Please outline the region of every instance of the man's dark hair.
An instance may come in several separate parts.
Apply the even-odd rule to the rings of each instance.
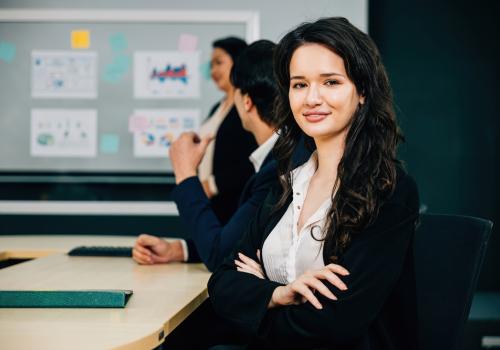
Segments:
[[[231,73],[231,81],[234,87],[241,90],[241,94],[248,94],[254,103],[261,118],[268,125],[273,126],[277,126],[277,119],[274,112],[274,105],[278,92],[278,87],[274,76],[273,67],[273,56],[276,45],[272,42],[267,40],[259,40],[248,46],[241,54],[234,64]]]

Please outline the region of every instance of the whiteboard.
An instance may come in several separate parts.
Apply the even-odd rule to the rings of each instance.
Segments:
[[[212,42],[220,37],[235,36],[245,38],[250,42],[259,38],[259,13],[248,11],[86,10],[4,10],[0,11],[0,175],[19,173],[27,175],[76,174],[98,175],[103,174],[140,175],[172,173],[169,157],[137,156],[137,142],[148,142],[136,136],[139,129],[131,130],[131,118],[137,117],[137,111],[165,111],[166,116],[175,115],[176,111],[191,111],[192,121],[176,120],[194,127],[205,118],[211,108],[222,96],[207,75]],[[178,53],[190,58],[189,69],[198,75],[198,86],[182,92],[182,76],[176,83],[179,87],[175,93],[164,93],[158,97],[137,94],[137,83],[134,74],[135,59],[146,52],[174,59]],[[157,74],[159,80],[162,74],[180,74],[180,68],[173,64]],[[78,44],[74,39],[72,32],[87,33],[88,38]],[[80,139],[70,139],[67,130],[58,134],[51,131],[61,126],[69,128],[69,135],[79,135]],[[48,144],[56,148],[52,153],[43,150]],[[75,74],[79,79],[68,79],[68,75]],[[165,128],[171,120],[167,118]]]

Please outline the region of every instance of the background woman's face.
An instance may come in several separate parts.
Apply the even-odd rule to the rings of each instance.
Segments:
[[[307,135],[316,139],[332,138],[341,135],[347,135],[351,119],[359,103],[364,103],[364,97],[358,95],[357,90],[353,82],[348,78],[343,61],[341,57],[322,45],[310,43],[301,46],[294,51],[290,63],[290,77],[289,100],[294,117],[299,126]]]
[[[232,87],[230,80],[230,73],[233,63],[231,56],[224,50],[220,48],[214,48],[212,52],[211,59],[211,76],[214,82],[219,89],[223,91],[229,91]]]

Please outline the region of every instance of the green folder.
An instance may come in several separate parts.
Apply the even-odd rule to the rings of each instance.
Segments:
[[[20,290],[0,290],[0,308],[124,308],[133,291],[129,290]]]

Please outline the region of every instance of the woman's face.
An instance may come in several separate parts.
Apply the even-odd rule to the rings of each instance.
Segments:
[[[359,103],[364,103],[364,97],[358,95],[355,85],[348,77],[341,57],[322,45],[312,43],[303,45],[296,49],[292,56],[290,63],[290,77],[289,100],[294,117],[300,128],[309,136],[316,140],[333,138],[339,136],[346,136],[349,129],[351,119]]]
[[[233,63],[231,56],[224,50],[220,48],[214,48],[212,52],[211,61],[211,76],[214,82],[219,89],[226,92],[230,90],[232,87],[230,80],[230,73]]]

